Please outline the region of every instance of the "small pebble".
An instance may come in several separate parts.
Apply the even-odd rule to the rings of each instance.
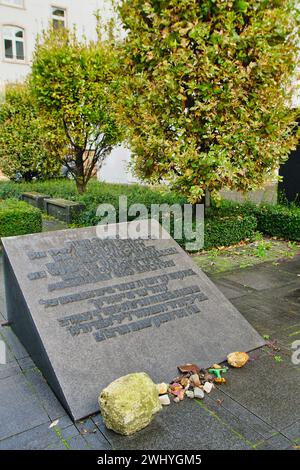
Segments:
[[[230,366],[237,368],[241,368],[242,367],[248,362],[249,358],[248,354],[244,352],[233,352],[227,356],[227,360]]]
[[[194,397],[194,392],[192,390],[188,390],[185,392],[187,397],[191,399],[195,398]]]
[[[199,387],[201,384],[198,374],[194,374],[190,377],[190,381],[194,384],[195,387]]]
[[[194,397],[199,399],[203,399],[204,397],[204,393],[202,389],[197,387],[195,387],[194,390]]]
[[[203,385],[203,389],[206,393],[210,393],[213,387],[214,387],[213,383],[209,382],[205,382],[204,387]]]
[[[169,405],[170,403],[170,399],[168,395],[166,394],[164,395],[160,395],[159,398],[161,404],[165,406]]]
[[[167,393],[169,385],[165,383],[159,383],[161,384],[157,384],[157,388],[159,395],[163,395]]]

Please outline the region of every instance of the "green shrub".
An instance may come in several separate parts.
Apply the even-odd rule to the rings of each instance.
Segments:
[[[4,201],[0,201],[0,237],[5,237],[40,232],[42,229],[42,216],[41,211],[33,207],[22,201],[12,199],[8,199]]]
[[[293,204],[287,205],[278,204],[274,205],[266,204],[256,205],[252,203],[236,203],[229,201],[223,201],[219,208],[215,207],[211,209],[210,216],[218,214],[220,216],[235,215],[249,215],[255,217],[257,221],[257,230],[263,234],[289,240],[300,241],[300,208]]]
[[[151,204],[182,204],[186,203],[186,199],[180,195],[174,193],[163,189],[154,189],[149,187],[136,184],[129,185],[123,184],[114,184],[104,183],[93,180],[89,182],[86,193],[79,195],[76,188],[74,181],[62,179],[42,181],[37,181],[33,183],[0,182],[0,199],[17,198],[24,192],[31,191],[35,191],[43,193],[55,198],[62,198],[84,203],[86,208],[77,218],[76,224],[82,226],[88,226],[95,225],[99,220],[96,215],[97,206],[104,203],[114,206],[118,218],[119,198],[122,195],[127,196],[128,207],[135,203],[139,203],[143,204],[150,210]]]
[[[101,183],[94,180],[89,183],[86,193],[82,195],[78,195],[74,181],[59,179],[47,181],[37,181],[33,183],[22,183],[6,182],[0,183],[0,198],[17,198],[24,191],[35,191],[47,194],[53,197],[58,197],[83,202],[86,208],[78,216],[76,220],[76,226],[89,226],[97,224],[100,219],[95,215],[98,205],[104,203],[114,205],[118,220],[119,195],[127,196],[128,208],[131,204],[138,203],[144,204],[150,212],[151,204],[178,204],[183,205],[188,201],[182,196],[169,191],[142,186],[137,184],[129,185]],[[256,226],[256,220],[253,216],[255,207],[230,203],[224,202],[220,208],[213,207],[209,212],[205,222],[205,249],[220,246],[228,246],[252,237]],[[177,240],[183,247],[186,240]]]
[[[288,207],[277,205],[275,206],[260,206],[256,213],[256,217],[258,222],[258,229],[263,233],[268,235],[295,241],[300,241],[300,208],[296,207]]]
[[[253,239],[257,224],[256,218],[251,215],[217,216],[215,215],[210,218],[205,218],[204,241],[204,248],[207,249],[220,246],[227,246],[238,243],[243,240],[248,239]]]

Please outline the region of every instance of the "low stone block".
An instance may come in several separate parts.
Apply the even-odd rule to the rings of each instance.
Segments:
[[[42,210],[44,209],[44,201],[45,199],[50,197],[49,195],[41,194],[43,193],[33,192],[24,192],[20,197],[20,199],[24,201],[33,206]]]
[[[133,373],[122,377],[114,381],[101,392],[99,399],[99,405],[104,422],[107,428],[123,435],[130,435],[146,427],[152,420],[154,416],[161,408],[158,392],[156,386],[147,374],[143,373]]]
[[[44,201],[44,209],[47,214],[54,217],[67,223],[71,223],[74,221],[74,217],[84,209],[85,205],[81,203],[67,200],[63,199],[59,199],[46,198]]]

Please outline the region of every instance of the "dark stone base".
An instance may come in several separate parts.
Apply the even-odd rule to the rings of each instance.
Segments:
[[[20,197],[20,199],[35,207],[39,209],[44,210],[44,200],[50,197],[49,195],[41,194],[43,193],[33,192],[24,192]]]
[[[85,207],[85,205],[77,202],[60,199],[56,199],[46,198],[44,201],[44,209],[47,214],[58,219],[67,223],[72,223],[76,215],[82,211]]]

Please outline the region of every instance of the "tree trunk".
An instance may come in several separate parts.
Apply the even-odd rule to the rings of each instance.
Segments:
[[[83,194],[86,190],[87,182],[85,177],[84,158],[84,150],[78,150],[76,153],[76,183],[77,189],[79,194]]]
[[[211,206],[211,198],[209,189],[206,189],[205,192],[205,210],[210,208]]]
[[[85,193],[87,184],[80,180],[76,179],[76,184],[77,190],[79,194],[83,194]]]

